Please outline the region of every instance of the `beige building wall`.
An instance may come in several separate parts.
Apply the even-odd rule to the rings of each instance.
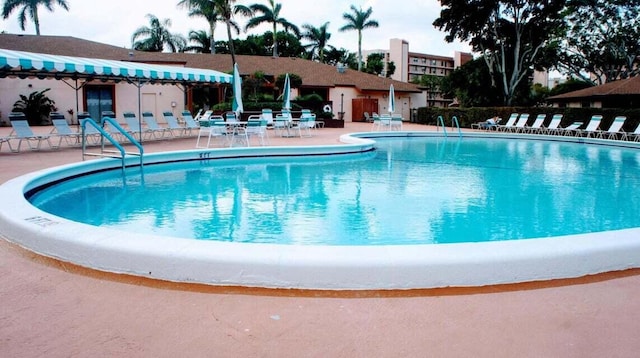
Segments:
[[[48,79],[41,80],[34,78],[23,79],[15,78],[0,79],[0,118],[6,119],[13,108],[13,104],[20,99],[19,95],[29,96],[32,92],[51,89],[45,94],[54,101],[58,111],[64,115],[70,123],[75,123],[76,115],[76,91],[62,80]],[[145,85],[141,87],[142,111],[152,111],[160,124],[165,122],[162,115],[162,111],[171,111],[177,116],[185,107],[185,95],[181,86],[171,85]],[[127,111],[138,113],[138,90],[136,86],[125,82],[115,83],[115,96],[116,116],[122,119],[122,114]],[[80,113],[85,111],[83,100],[83,89],[79,89],[78,94],[78,104]],[[75,80],[64,80],[71,85],[75,87]],[[97,81],[91,83],[100,84],[110,84]],[[73,110],[73,117],[68,111]],[[79,86],[83,83],[78,81]]]

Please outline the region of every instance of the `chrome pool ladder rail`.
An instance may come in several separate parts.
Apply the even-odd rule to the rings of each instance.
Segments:
[[[121,144],[115,139],[99,124],[91,118],[86,118],[81,121],[82,141],[82,155],[84,161],[86,156],[93,156],[119,158],[122,162],[122,168],[125,169],[126,165],[125,159],[127,155],[134,156],[138,156],[140,160],[140,167],[143,167],[143,155],[144,151],[142,145],[134,138],[112,118],[108,117],[102,117],[102,123],[108,123],[114,128],[125,138],[138,149],[138,152],[127,152]],[[100,145],[101,149],[100,153],[95,153],[87,152],[86,148],[87,146],[87,125],[95,128],[100,135]],[[117,151],[105,149],[105,137],[117,150]]]

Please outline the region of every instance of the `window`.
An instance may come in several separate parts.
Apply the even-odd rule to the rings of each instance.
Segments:
[[[99,121],[101,120],[101,113],[104,111],[111,111],[115,112],[114,96],[115,88],[113,85],[88,85],[84,87],[84,95],[85,105],[84,107],[94,120]]]

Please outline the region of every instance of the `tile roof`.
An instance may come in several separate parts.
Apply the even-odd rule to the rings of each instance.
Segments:
[[[0,48],[14,50],[82,57],[145,62],[163,64],[184,65],[188,67],[211,69],[228,73],[232,72],[231,56],[223,54],[164,53],[142,52],[68,36],[48,36],[0,34]],[[395,92],[422,92],[416,85],[347,69],[342,73],[338,72],[336,67],[300,58],[261,56],[237,55],[236,59],[242,75],[246,75],[261,71],[268,75],[278,76],[287,72],[299,75],[303,80],[304,87],[353,87],[363,91],[386,91],[393,82]]]
[[[587,88],[562,94],[554,96],[548,98],[548,100],[580,98],[596,97],[618,95],[640,95],[640,77],[636,76],[627,79],[606,83],[602,85]]]

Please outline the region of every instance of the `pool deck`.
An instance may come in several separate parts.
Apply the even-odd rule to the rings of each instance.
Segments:
[[[640,348],[640,270],[604,274],[587,278],[491,287],[401,291],[335,292],[225,288],[168,283],[92,271],[36,255],[0,239],[0,351],[3,357],[102,357],[115,356],[138,357],[534,357],[636,357]],[[21,154],[9,153],[5,143],[0,152],[0,183],[27,172],[81,160],[80,148],[66,148],[33,152],[23,146]],[[270,145],[312,145],[337,144],[340,134],[370,130],[370,123],[348,123],[344,129],[325,128],[316,131],[311,138],[270,138]],[[193,149],[196,138],[146,142],[145,152]],[[407,123],[404,130],[433,130],[433,128]],[[10,128],[0,127],[0,136],[8,135]],[[49,127],[35,127],[39,133],[48,133]]]

